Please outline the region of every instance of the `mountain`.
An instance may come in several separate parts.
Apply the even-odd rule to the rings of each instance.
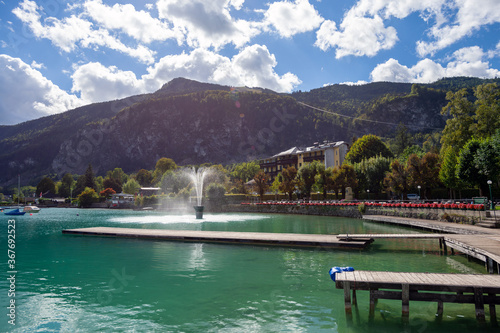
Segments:
[[[141,168],[152,169],[159,157],[171,157],[180,165],[210,162],[227,164],[266,157],[296,145],[308,145],[322,140],[350,141],[352,137],[371,133],[386,137],[394,136],[398,124],[403,123],[413,132],[429,132],[444,128],[446,118],[439,113],[446,102],[446,91],[464,87],[471,88],[486,81],[479,79],[445,79],[429,85],[414,85],[403,83],[378,82],[360,86],[334,85],[303,92],[280,94],[266,89],[242,87],[237,88],[178,78],[167,83],[156,92],[109,102],[92,104],[62,113],[11,126],[0,126],[0,186],[12,186],[20,173],[23,180],[34,185],[46,174],[83,173],[90,162],[95,172],[102,175],[108,170],[119,166],[127,172],[134,172]]]

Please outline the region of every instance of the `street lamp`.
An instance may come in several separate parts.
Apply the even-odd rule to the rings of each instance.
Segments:
[[[370,190],[369,189],[365,190],[367,191],[368,201],[371,200],[369,198],[369,194]]]
[[[419,193],[419,201],[421,198],[421,192],[420,189],[421,191],[421,186],[419,185],[417,186]]]
[[[488,180],[487,183],[489,185],[490,197],[490,210],[493,210],[493,205],[492,190],[491,188],[492,182],[491,180]]]

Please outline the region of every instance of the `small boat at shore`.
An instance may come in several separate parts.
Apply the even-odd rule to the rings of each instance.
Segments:
[[[7,212],[4,212],[5,215],[16,216],[23,215],[27,212],[21,211],[20,207],[15,209]]]
[[[42,210],[40,208],[36,206],[31,206],[32,205],[28,206],[25,206],[24,208],[24,212],[27,213],[38,213]]]

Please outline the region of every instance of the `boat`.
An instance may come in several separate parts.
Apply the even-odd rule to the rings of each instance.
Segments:
[[[20,216],[25,214],[26,213],[25,211],[21,211],[21,209],[19,205],[20,181],[20,177],[18,174],[18,193],[17,197],[18,201],[18,207],[10,211],[6,212],[4,212],[5,215],[16,216]]]
[[[4,212],[5,215],[23,215],[27,212],[21,211],[20,207],[15,209],[7,212]]]
[[[40,208],[36,206],[31,206],[31,205],[29,206],[25,206],[24,208],[24,212],[29,213],[38,213],[42,210]]]

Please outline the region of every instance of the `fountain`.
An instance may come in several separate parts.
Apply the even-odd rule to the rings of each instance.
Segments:
[[[192,181],[196,192],[196,206],[192,206],[195,210],[196,214],[196,219],[203,219],[203,213],[204,207],[202,204],[203,188],[203,184],[205,176],[210,173],[210,169],[204,168],[202,167],[197,170],[194,167],[187,172]]]

